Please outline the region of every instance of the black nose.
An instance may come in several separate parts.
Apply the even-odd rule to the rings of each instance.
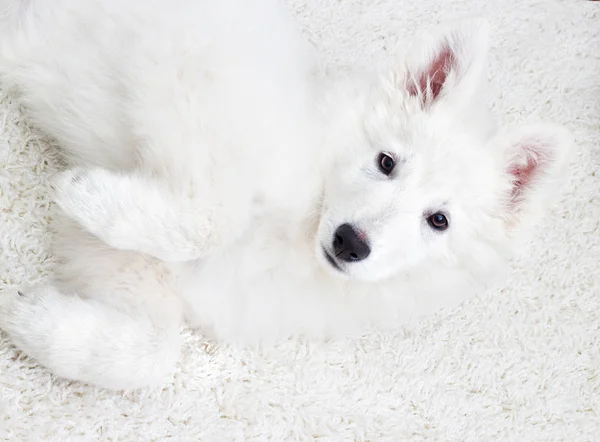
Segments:
[[[370,248],[366,242],[362,239],[360,237],[354,228],[349,224],[343,224],[336,229],[333,242],[333,248],[336,258],[348,262],[354,262],[363,260],[369,256],[370,252]]]

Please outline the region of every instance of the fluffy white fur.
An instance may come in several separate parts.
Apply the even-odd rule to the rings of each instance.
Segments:
[[[0,326],[10,334],[16,345],[61,376],[113,388],[129,388],[161,382],[177,360],[179,328],[183,317],[219,338],[249,342],[283,338],[294,333],[319,334],[347,331],[372,320],[382,324],[421,314],[461,299],[472,282],[484,280],[496,271],[519,232],[539,216],[554,188],[570,145],[570,137],[561,127],[537,126],[507,133],[496,130],[481,99],[486,67],[487,27],[478,21],[456,25],[417,44],[408,58],[386,72],[322,76],[308,46],[283,8],[273,1],[167,2],[163,1],[59,0],[48,4],[39,0],[1,0],[0,5],[0,74],[4,84],[15,87],[35,124],[58,140],[72,167],[54,180],[55,199],[66,215],[58,225],[55,251],[60,261],[54,285],[28,288],[1,299]],[[349,222],[366,237],[372,251],[366,260],[353,263],[337,262],[338,270],[327,261],[338,226]],[[396,168],[388,178],[378,169],[377,160],[382,151],[396,159]],[[448,216],[449,228],[441,233],[428,226],[428,215],[439,212]]]

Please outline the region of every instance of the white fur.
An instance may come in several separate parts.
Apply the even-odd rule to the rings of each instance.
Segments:
[[[0,0],[0,74],[4,83],[16,87],[35,124],[57,138],[73,168],[59,175],[52,185],[63,216],[57,221],[56,252],[60,262],[54,286],[29,288],[0,301],[0,323],[18,346],[60,375],[112,388],[128,388],[161,382],[178,358],[177,336],[182,317],[220,338],[252,343],[280,339],[296,333],[317,334],[344,332],[373,320],[382,324],[423,314],[464,298],[472,282],[484,280],[497,269],[518,231],[540,215],[560,173],[570,141],[562,128],[538,126],[509,134],[497,133],[482,101],[487,47],[487,26],[479,22],[458,24],[419,43],[400,66],[385,72],[320,78],[315,61],[300,33],[275,0],[178,1],[56,0]],[[367,236],[372,253],[365,261],[340,265],[340,272],[327,263],[322,250],[330,250],[335,228],[349,222]],[[441,47],[448,47],[454,56],[440,95],[434,97],[430,68]],[[425,220],[428,214],[441,210],[448,214],[451,226],[444,232],[433,231]],[[376,159],[380,152],[392,153],[398,164],[390,179],[379,172]],[[523,184],[511,170],[530,164],[535,173]],[[427,85],[415,95],[408,92],[424,77]]]

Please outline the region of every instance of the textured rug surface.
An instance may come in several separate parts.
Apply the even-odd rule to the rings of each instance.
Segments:
[[[187,330],[183,356],[172,381],[159,391],[110,392],[58,379],[13,348],[5,335],[0,333],[0,440],[17,441],[119,440],[244,441],[289,440],[356,441],[447,440],[590,441],[600,437],[600,33],[600,2],[573,0],[431,0],[422,2],[403,0],[292,0],[288,1],[312,40],[331,62],[370,65],[404,49],[413,34],[438,22],[478,14],[491,18],[493,29],[490,74],[495,111],[508,123],[542,119],[566,124],[576,136],[577,149],[559,201],[542,221],[530,245],[514,263],[510,277],[502,286],[484,293],[451,310],[442,311],[416,325],[400,326],[394,333],[371,333],[337,342],[292,341],[257,353],[215,344]],[[44,181],[59,168],[54,149],[28,125],[16,104],[0,87],[0,292],[47,278],[52,260],[46,231],[52,216]]]

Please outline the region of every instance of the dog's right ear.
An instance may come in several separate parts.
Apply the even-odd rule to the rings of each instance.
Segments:
[[[527,230],[535,225],[544,214],[547,208],[553,201],[561,183],[565,178],[567,165],[572,154],[574,143],[571,133],[564,127],[551,124],[538,124],[522,128],[506,135],[499,135],[491,142],[495,144],[492,148],[498,149],[503,156],[503,167],[505,171],[508,184],[503,202],[502,212],[506,222],[506,227],[511,234],[515,234],[520,230]]]
[[[489,41],[489,26],[486,20],[468,20],[454,25],[416,43],[409,52],[406,63],[406,75],[403,81],[409,95],[418,99],[425,110],[440,101],[444,101],[451,96],[454,104],[462,101],[468,103],[473,99],[485,77],[485,71]]]

